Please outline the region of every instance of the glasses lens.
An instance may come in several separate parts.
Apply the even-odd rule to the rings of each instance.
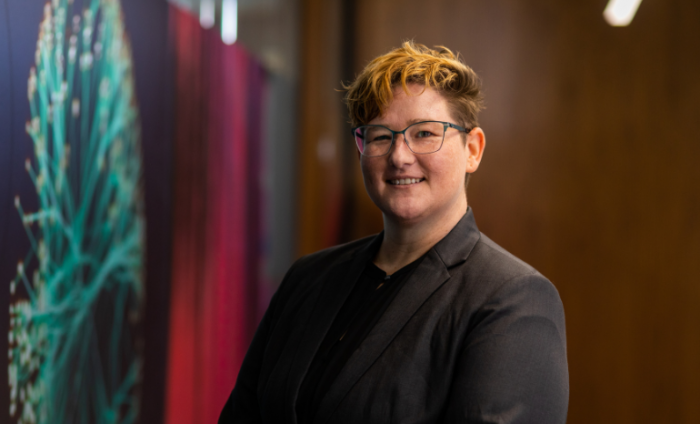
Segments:
[[[392,137],[392,132],[386,128],[379,126],[371,126],[362,126],[357,128],[354,133],[357,146],[362,154],[368,156],[380,156],[386,154],[391,147]]]
[[[413,125],[408,128],[406,132],[406,136],[409,146],[414,153],[431,153],[439,150],[443,141],[445,132],[445,124],[438,122],[422,122]]]

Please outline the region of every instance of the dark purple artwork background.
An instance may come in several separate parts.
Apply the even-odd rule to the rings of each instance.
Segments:
[[[141,416],[140,422],[157,424],[163,422],[163,407],[166,357],[171,245],[171,203],[172,159],[171,108],[173,103],[172,74],[172,58],[168,40],[168,3],[163,0],[122,0],[125,24],[132,48],[137,96],[141,120],[147,231],[146,262],[146,310],[144,324],[145,350]],[[0,0],[0,312],[0,330],[6,335],[9,328],[9,283],[15,275],[17,262],[24,258],[29,249],[29,243],[14,205],[14,196],[19,195],[28,210],[36,209],[34,188],[24,168],[24,160],[32,155],[32,144],[24,129],[30,115],[27,97],[27,82],[30,68],[34,65],[34,54],[40,23],[43,17],[44,0]],[[0,365],[0,423],[8,420],[9,402],[7,364],[7,358]],[[0,357],[6,357],[8,337],[2,336],[0,342]]]

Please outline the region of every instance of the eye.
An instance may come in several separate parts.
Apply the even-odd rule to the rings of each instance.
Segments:
[[[371,127],[365,131],[364,136],[365,134],[365,139],[367,143],[380,143],[391,142],[392,138],[392,133],[381,127]]]
[[[374,136],[368,141],[373,142],[386,141],[390,141],[391,139],[392,138],[388,135],[384,134],[380,135]]]
[[[416,133],[416,138],[423,138],[430,137],[436,135],[431,132],[426,130],[421,130]]]

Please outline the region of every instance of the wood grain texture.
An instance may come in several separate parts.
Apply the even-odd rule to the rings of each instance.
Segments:
[[[460,53],[482,78],[487,108],[480,116],[488,141],[481,168],[473,177],[468,196],[481,231],[549,277],[560,291],[566,309],[571,383],[569,423],[700,423],[700,286],[700,125],[698,101],[700,97],[700,3],[693,0],[643,1],[630,27],[610,28],[601,15],[607,1],[582,2],[494,0],[434,0],[429,4],[416,0],[360,0],[356,3],[355,52],[356,73],[371,59],[410,38],[427,45],[444,45]],[[381,217],[364,192],[359,170],[354,175],[355,212],[347,222],[356,238],[382,229]]]
[[[342,138],[341,118],[342,114],[342,93],[337,91],[341,86],[341,63],[340,4],[339,0],[304,0],[302,4],[302,53],[300,109],[300,131],[298,157],[289,159],[299,161],[298,254],[307,254],[336,243],[340,229],[342,185],[341,164],[339,143],[349,137]]]

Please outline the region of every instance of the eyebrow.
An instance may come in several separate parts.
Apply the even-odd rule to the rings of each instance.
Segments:
[[[415,118],[407,121],[408,126],[419,122],[430,121],[437,121],[434,119]],[[379,125],[384,126],[388,128],[388,124],[383,123],[379,123],[374,125]]]

